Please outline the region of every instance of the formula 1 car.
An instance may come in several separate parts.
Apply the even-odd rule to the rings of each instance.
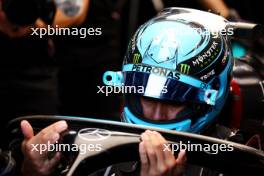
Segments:
[[[256,134],[264,134],[264,116],[263,112],[264,104],[264,50],[263,52],[264,44],[264,29],[262,25],[256,25],[245,23],[234,23],[234,26],[240,26],[234,29],[236,29],[234,37],[232,41],[232,49],[234,58],[233,77],[230,87],[230,94],[229,99],[226,104],[222,114],[227,120],[225,125],[231,128],[236,128]]]
[[[234,118],[226,118],[225,124],[231,128],[240,128],[243,139],[230,141],[223,140],[201,135],[158,129],[112,121],[102,120],[96,120],[92,118],[69,117],[59,116],[29,116],[16,119],[11,122],[7,131],[10,133],[9,138],[9,148],[10,152],[0,159],[2,171],[7,173],[15,167],[19,167],[21,161],[23,156],[20,149],[23,138],[20,128],[20,123],[22,119],[28,120],[32,125],[36,133],[45,127],[59,120],[66,120],[69,125],[69,130],[64,133],[59,144],[67,144],[71,146],[77,146],[78,150],[72,151],[62,151],[62,159],[58,167],[56,175],[65,175],[69,176],[88,175],[93,173],[110,165],[132,161],[139,161],[138,145],[140,141],[140,134],[147,129],[151,129],[159,132],[168,140],[170,144],[176,144],[183,143],[187,145],[191,145],[196,144],[209,146],[209,150],[203,151],[187,151],[188,167],[194,167],[205,168],[211,172],[229,175],[261,175],[264,171],[264,156],[262,139],[264,132],[262,121],[263,121],[263,114],[261,109],[263,109],[262,94],[263,78],[259,75],[252,71],[255,70],[243,61],[237,60],[234,69],[234,74],[235,78],[232,82],[231,88],[233,93],[231,94],[228,102],[222,114]],[[216,151],[212,149],[217,145],[233,146],[233,150],[229,151]],[[92,151],[85,149],[85,153],[79,149],[84,145],[92,147]],[[254,147],[246,146],[235,142],[245,143],[245,141],[251,141],[247,144]],[[254,106],[254,109],[244,110],[245,106]],[[246,79],[255,80],[251,84],[247,84]],[[256,100],[249,105],[248,102],[252,99]],[[176,156],[179,150],[174,151]],[[251,137],[257,134],[257,138]],[[200,173],[191,173],[194,175]]]
[[[9,129],[11,133],[9,146],[12,153],[18,153],[23,138],[20,129],[20,121],[24,119],[28,120],[32,125],[34,130],[38,131],[51,124],[59,120],[66,120],[69,125],[69,130],[64,133],[61,138],[60,144],[76,145],[79,147],[84,144],[89,145],[100,145],[100,150],[85,148],[85,152],[81,152],[80,148],[77,152],[69,151],[63,151],[63,158],[58,168],[57,175],[65,175],[69,176],[84,175],[88,175],[100,169],[105,168],[110,165],[131,161],[139,161],[139,156],[138,147],[140,140],[140,134],[147,129],[155,130],[159,132],[168,140],[170,144],[179,144],[179,142],[190,145],[208,145],[210,149],[202,151],[187,151],[188,165],[202,167],[218,173],[223,173],[229,175],[261,175],[264,171],[264,152],[247,146],[236,143],[205,136],[175,131],[158,129],[112,121],[102,120],[97,120],[88,118],[53,116],[28,116],[16,119],[10,124]],[[213,145],[221,145],[232,146],[233,149],[229,151],[224,151],[220,150],[214,153]],[[175,156],[178,153],[178,149],[175,149]]]
[[[23,137],[20,128],[20,121],[24,119],[28,120],[32,125],[36,132],[53,123],[59,120],[66,120],[69,125],[69,130],[65,132],[62,136],[59,144],[68,144],[71,146],[77,146],[77,151],[65,151],[61,154],[63,158],[60,163],[57,170],[57,175],[65,175],[69,176],[84,175],[88,175],[98,170],[105,168],[110,165],[131,161],[139,161],[138,146],[140,139],[140,134],[147,129],[151,129],[159,132],[168,140],[170,144],[179,144],[180,142],[191,145],[198,144],[203,146],[207,145],[210,150],[194,151],[188,151],[187,154],[188,161],[187,165],[205,168],[215,173],[227,175],[263,175],[264,171],[264,157],[263,146],[264,124],[263,110],[264,106],[264,71],[264,52],[262,51],[264,46],[263,33],[263,28],[257,25],[241,23],[237,23],[233,26],[237,30],[236,34],[243,33],[238,36],[244,36],[245,38],[239,37],[239,40],[235,38],[233,51],[236,58],[233,70],[233,79],[230,86],[231,92],[229,99],[222,113],[221,123],[232,129],[240,129],[241,133],[241,139],[235,139],[233,142],[200,135],[159,129],[104,120],[97,120],[90,118],[55,116],[29,116],[16,119],[11,122],[7,130],[9,133],[9,148],[10,152],[0,158],[1,167],[0,173],[7,173],[15,167],[16,163],[20,163],[23,156],[20,151],[20,147]],[[215,144],[219,145],[232,146],[232,150],[228,151],[220,151],[216,152],[212,149]],[[80,150],[82,144],[88,145],[93,144],[93,151],[87,150],[83,152]],[[199,175],[198,172],[190,175]],[[175,150],[175,156],[179,150]],[[247,145],[240,144],[245,142]]]

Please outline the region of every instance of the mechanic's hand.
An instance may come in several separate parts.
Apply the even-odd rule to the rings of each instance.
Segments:
[[[165,150],[164,151],[165,146],[163,145],[167,143],[165,139],[159,133],[155,131],[150,131],[148,130],[142,134],[141,137],[142,141],[139,146],[140,157],[141,163],[141,176],[164,176],[168,175],[179,176],[183,174],[184,170],[184,166],[186,162],[187,158],[186,157],[185,151],[180,151],[179,155],[178,153],[178,158],[175,158],[171,151]]]
[[[0,0],[0,31],[11,38],[17,38],[26,36],[31,35],[29,34],[33,32],[32,31],[30,28],[31,27],[18,27],[18,26],[11,23],[7,18],[3,10],[2,9],[2,1]]]
[[[34,148],[34,146],[41,144],[45,144],[47,145],[48,143],[52,144],[59,140],[60,136],[60,133],[67,129],[68,127],[66,122],[64,121],[60,121],[53,124],[47,127],[34,136],[34,133],[32,127],[29,123],[28,121],[24,120],[21,123],[21,129],[23,133],[24,136],[24,140],[22,144],[22,151],[24,155],[24,161],[22,167],[22,174],[26,176],[46,176],[51,174],[54,170],[56,165],[60,159],[60,154],[58,151],[53,157],[49,157],[48,154],[47,150],[41,153]]]

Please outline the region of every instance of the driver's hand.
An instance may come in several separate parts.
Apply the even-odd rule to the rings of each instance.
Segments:
[[[40,153],[40,151],[35,151],[37,150],[33,148],[38,144],[48,144],[48,141],[51,145],[52,144],[59,140],[60,136],[60,133],[67,129],[68,127],[66,122],[64,121],[60,121],[53,124],[40,131],[39,133],[34,136],[34,133],[32,127],[29,123],[28,121],[24,120],[21,123],[21,129],[24,136],[24,140],[22,144],[22,151],[24,155],[24,159],[22,167],[22,174],[26,176],[30,175],[31,176],[46,176],[51,174],[54,170],[56,165],[60,159],[60,153],[58,152],[52,157],[48,157],[48,153],[47,150]]]
[[[185,151],[180,151],[177,158],[175,158],[171,151],[165,150],[164,151],[165,146],[163,145],[167,143],[165,139],[159,133],[155,131],[150,131],[148,130],[142,134],[141,137],[142,141],[139,146],[140,157],[141,163],[141,171],[140,175],[143,176],[165,176],[169,175],[178,176],[182,175],[184,171],[184,166],[186,162],[187,158],[186,157]]]

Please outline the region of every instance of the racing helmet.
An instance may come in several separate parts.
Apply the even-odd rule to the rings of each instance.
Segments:
[[[230,48],[230,36],[233,32],[227,28],[228,21],[222,17],[211,13],[192,9],[182,8],[169,8],[164,10],[158,15],[139,27],[129,43],[127,51],[124,58],[123,66],[121,72],[113,72],[109,71],[104,74],[103,80],[105,84],[115,86],[121,86],[125,97],[125,102],[122,117],[125,122],[173,130],[198,133],[215,120],[223,107],[229,91],[229,85],[233,63],[232,54]],[[182,103],[186,105],[184,109],[179,112],[173,120],[157,121],[145,118],[142,112],[142,105],[140,102],[140,97],[147,97],[161,102]]]

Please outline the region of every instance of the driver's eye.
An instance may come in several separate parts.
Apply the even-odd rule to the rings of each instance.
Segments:
[[[158,103],[162,103],[160,104],[166,105],[166,107],[172,108],[182,106],[186,104],[182,102],[163,101],[153,98],[147,97],[141,97],[141,102],[145,104],[143,105],[149,106],[147,107],[152,107],[156,105]]]
[[[141,103],[145,105],[146,106],[150,107],[154,107],[157,103],[158,102],[154,100],[154,99],[146,97],[141,97]]]

